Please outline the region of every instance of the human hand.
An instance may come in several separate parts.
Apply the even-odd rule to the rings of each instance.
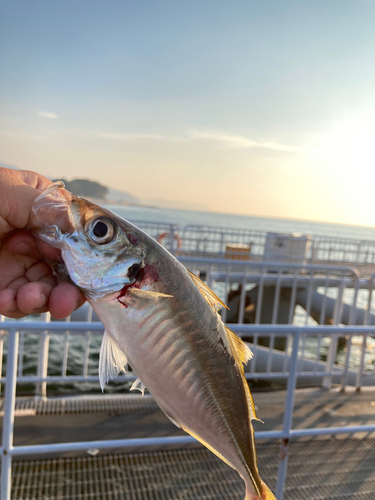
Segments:
[[[61,282],[54,276],[50,267],[45,261],[37,245],[36,239],[25,229],[29,222],[32,204],[37,196],[52,183],[48,179],[34,172],[0,168],[0,314],[13,318],[20,318],[29,314],[50,311],[53,317],[60,319],[66,317],[85,302],[83,294],[72,284],[65,282]],[[57,250],[51,248],[51,254]]]

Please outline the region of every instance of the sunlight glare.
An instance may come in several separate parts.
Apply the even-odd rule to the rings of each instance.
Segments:
[[[337,166],[346,173],[351,173],[356,175],[365,174],[368,181],[375,181],[375,150],[374,141],[375,119],[375,110],[372,109],[361,115],[345,119],[336,123],[334,127],[323,137],[319,148],[328,161],[332,162],[332,166]]]

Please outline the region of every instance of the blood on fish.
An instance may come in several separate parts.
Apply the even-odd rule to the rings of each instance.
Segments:
[[[147,264],[137,272],[136,279],[133,283],[127,284],[120,290],[120,294],[116,297],[118,301],[122,305],[127,308],[129,306],[119,299],[126,296],[128,289],[140,289],[144,286],[153,283],[157,282],[159,279],[159,275],[156,268],[157,263],[153,265],[151,264]]]
[[[131,244],[131,245],[136,246],[139,244],[139,239],[137,235],[131,233],[127,233],[126,235],[128,239]]]

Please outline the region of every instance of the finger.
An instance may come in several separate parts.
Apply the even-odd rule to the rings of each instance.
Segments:
[[[49,283],[54,286],[57,284],[56,277],[52,273],[50,266],[44,261],[40,261],[31,267],[26,271],[25,276],[30,282],[37,282],[41,281]]]
[[[6,240],[5,244],[5,248],[11,253],[18,255],[26,255],[35,259],[41,259],[41,254],[38,248],[36,239],[29,232],[25,230],[19,230],[14,233]]]
[[[6,289],[0,291],[0,314],[10,317],[14,318],[15,317],[23,317],[21,316],[13,316],[14,313],[18,312],[17,302],[16,298],[17,294],[17,291],[13,289]]]
[[[19,310],[17,303],[17,290],[11,289],[0,290],[0,314],[1,314],[7,317],[16,319],[25,317],[27,314]],[[36,314],[39,313],[47,312],[49,307],[45,306],[32,311]]]
[[[26,284],[19,289],[17,293],[17,306],[19,310],[25,314],[37,313],[46,308],[48,308],[49,298],[54,285],[44,282],[33,282]]]
[[[15,171],[8,169],[0,168],[0,198],[2,202],[1,210],[2,220],[2,224],[0,224],[0,232],[3,236],[9,231],[15,228],[23,228],[27,226],[31,212],[32,205],[35,199],[40,193],[40,189],[51,183],[48,179],[44,178],[38,174],[28,171]]]
[[[52,316],[57,319],[61,319],[66,317],[70,315],[74,310],[83,305],[86,299],[81,291],[73,285],[69,283],[59,283],[52,291],[49,302],[49,306]]]
[[[37,240],[38,249],[39,249],[42,256],[52,261],[57,262],[63,262],[63,260],[61,256],[61,251],[57,248],[55,248],[46,243],[41,240]]]
[[[12,281],[6,288],[8,288],[15,291],[16,292],[23,286],[29,283],[29,279],[28,281],[25,277],[21,277]]]
[[[40,240],[38,240],[29,232],[23,229],[15,232],[6,240],[5,245],[6,250],[17,255],[24,255],[38,260],[44,257],[57,262],[62,262],[61,253],[59,249],[51,247],[50,245]]]

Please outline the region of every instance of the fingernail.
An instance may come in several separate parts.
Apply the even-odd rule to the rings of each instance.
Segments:
[[[13,249],[13,253],[23,255],[30,253],[32,251],[32,247],[29,244],[22,241],[15,245]]]

